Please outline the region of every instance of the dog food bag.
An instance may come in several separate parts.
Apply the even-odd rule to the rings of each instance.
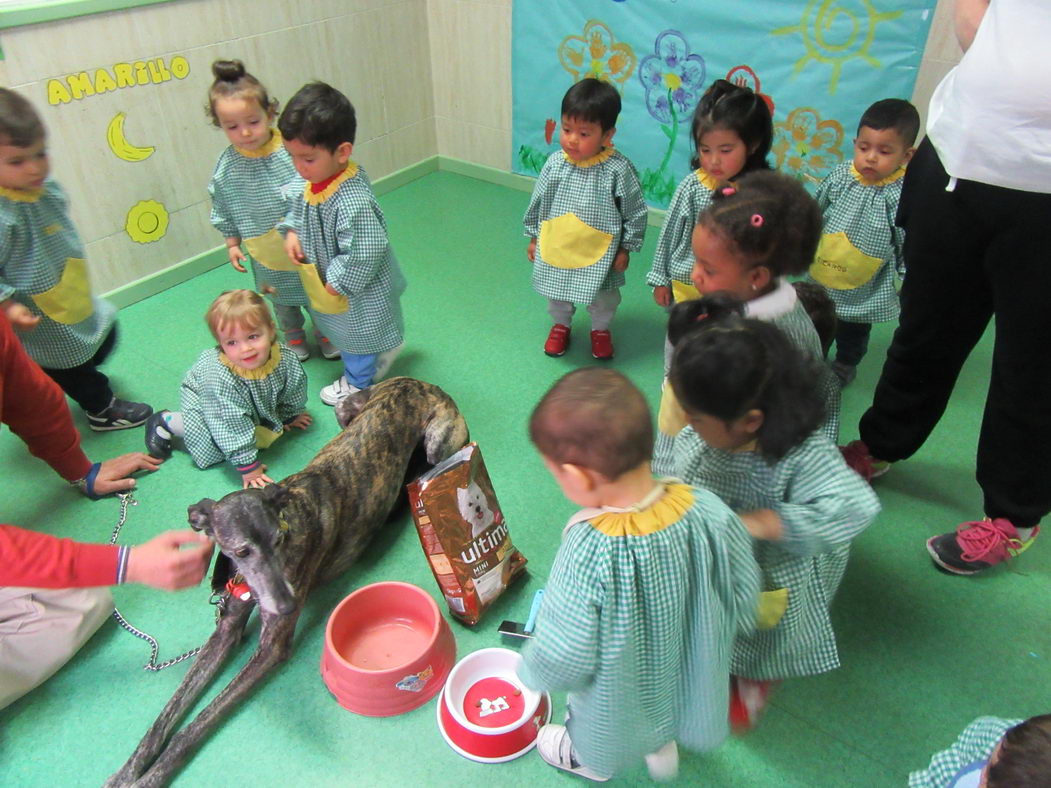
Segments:
[[[514,547],[477,444],[471,443],[408,485],[409,502],[422,546],[452,614],[468,625],[475,625],[488,607],[525,567],[526,558]]]

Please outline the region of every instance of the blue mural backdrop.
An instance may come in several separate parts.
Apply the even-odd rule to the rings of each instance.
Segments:
[[[575,82],[590,75],[610,82],[622,93],[623,106],[614,143],[637,166],[649,204],[665,208],[678,182],[689,172],[689,122],[700,95],[715,79],[726,78],[757,90],[773,109],[774,137],[771,164],[813,186],[838,162],[850,156],[858,119],[866,107],[881,98],[911,97],[936,0],[560,0],[515,0],[512,14],[513,171],[535,176],[550,153],[558,149],[559,110],[563,93]]]

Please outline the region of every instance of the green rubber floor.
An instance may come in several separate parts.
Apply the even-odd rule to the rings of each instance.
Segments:
[[[843,667],[828,675],[785,682],[756,730],[707,755],[683,754],[679,784],[713,786],[904,786],[908,770],[922,767],[977,715],[1021,717],[1051,711],[1050,545],[1038,545],[1009,566],[975,578],[948,577],[934,570],[923,547],[927,538],[983,513],[973,474],[975,444],[988,376],[991,342],[987,336],[964,371],[949,409],[925,448],[875,483],[884,507],[876,523],[855,542],[850,566],[833,608]],[[505,618],[524,620],[534,591],[543,587],[571,504],[562,498],[526,437],[526,416],[546,388],[562,373],[590,362],[587,315],[580,311],[569,353],[555,360],[540,352],[549,326],[544,301],[532,291],[520,221],[529,195],[441,171],[411,183],[381,198],[397,254],[410,283],[404,299],[408,345],[392,371],[439,384],[457,401],[483,454],[515,543],[529,559],[528,577],[510,589],[474,630],[452,622],[459,655],[503,643],[495,628]],[[544,764],[535,752],[500,766],[467,761],[447,746],[435,725],[436,699],[402,716],[368,719],[343,710],[330,695],[318,674],[325,620],[338,601],[362,584],[391,579],[416,583],[442,602],[408,514],[378,538],[355,567],[314,595],[300,621],[293,656],[207,741],[174,782],[179,786],[352,786],[583,785]],[[186,663],[155,673],[143,671],[150,647],[108,622],[61,673],[0,714],[0,786],[98,786],[123,763],[182,678]],[[201,350],[211,344],[202,313],[219,291],[252,283],[227,265],[121,311],[119,347],[105,368],[121,394],[162,407],[177,407],[179,380]],[[107,542],[119,514],[118,502],[82,500],[9,433],[0,438],[4,521],[86,541]],[[197,469],[179,452],[160,471],[142,480],[120,540],[133,544],[186,523],[186,507],[204,497],[218,498],[240,485],[230,468]],[[613,324],[617,367],[631,376],[656,405],[662,365],[663,316],[643,282],[658,231],[650,227],[646,249],[632,258],[623,306]],[[118,608],[130,622],[159,639],[162,661],[201,644],[214,626],[205,585],[174,595],[134,586],[114,589]],[[275,479],[296,471],[338,430],[330,409],[318,401],[318,390],[339,374],[339,364],[315,357],[306,363],[314,425],[308,432],[283,439],[263,455]],[[843,393],[843,440],[855,438],[858,419],[870,400],[892,327],[880,325],[856,381]],[[77,413],[89,457],[102,458],[142,448],[141,430],[94,435]],[[252,621],[246,643],[212,690],[229,680],[253,649],[257,628]],[[642,765],[616,781],[624,786],[649,782]],[[555,696],[556,718],[561,719],[565,697]]]

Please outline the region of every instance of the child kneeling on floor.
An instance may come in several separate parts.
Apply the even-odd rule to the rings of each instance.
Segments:
[[[265,474],[267,467],[259,462],[256,449],[269,447],[287,428],[307,429],[313,418],[304,411],[306,400],[306,376],[296,355],[276,342],[276,327],[263,298],[250,290],[232,290],[219,295],[206,313],[206,321],[218,345],[203,352],[181,382],[181,412],[161,411],[146,421],[146,448],[151,455],[165,460],[172,455],[172,436],[181,438],[199,469],[228,460],[241,476],[243,488],[264,486],[274,481]]]
[[[565,375],[540,401],[530,419],[530,436],[566,497],[584,508],[569,520],[556,555],[531,644],[524,651],[520,677],[533,690],[569,690],[566,725],[545,725],[538,734],[538,751],[547,763],[599,782],[645,759],[654,779],[674,777],[678,766],[677,742],[693,750],[711,750],[726,738],[730,648],[736,633],[754,622],[758,589],[758,571],[747,534],[738,518],[714,494],[682,484],[654,480],[650,470],[653,429],[645,397],[625,376],[613,370],[586,368]]]

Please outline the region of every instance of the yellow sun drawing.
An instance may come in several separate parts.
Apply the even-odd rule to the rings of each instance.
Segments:
[[[805,8],[799,25],[774,29],[771,34],[778,35],[800,33],[807,51],[796,63],[793,72],[797,75],[812,59],[832,66],[832,73],[829,85],[829,93],[834,95],[843,64],[853,58],[861,58],[877,69],[882,64],[870,54],[878,23],[894,19],[901,15],[902,11],[878,12],[870,0],[809,0]]]
[[[159,202],[152,200],[139,202],[129,210],[126,219],[125,229],[128,235],[137,243],[144,244],[155,242],[165,235],[169,221],[169,215],[165,207]]]

